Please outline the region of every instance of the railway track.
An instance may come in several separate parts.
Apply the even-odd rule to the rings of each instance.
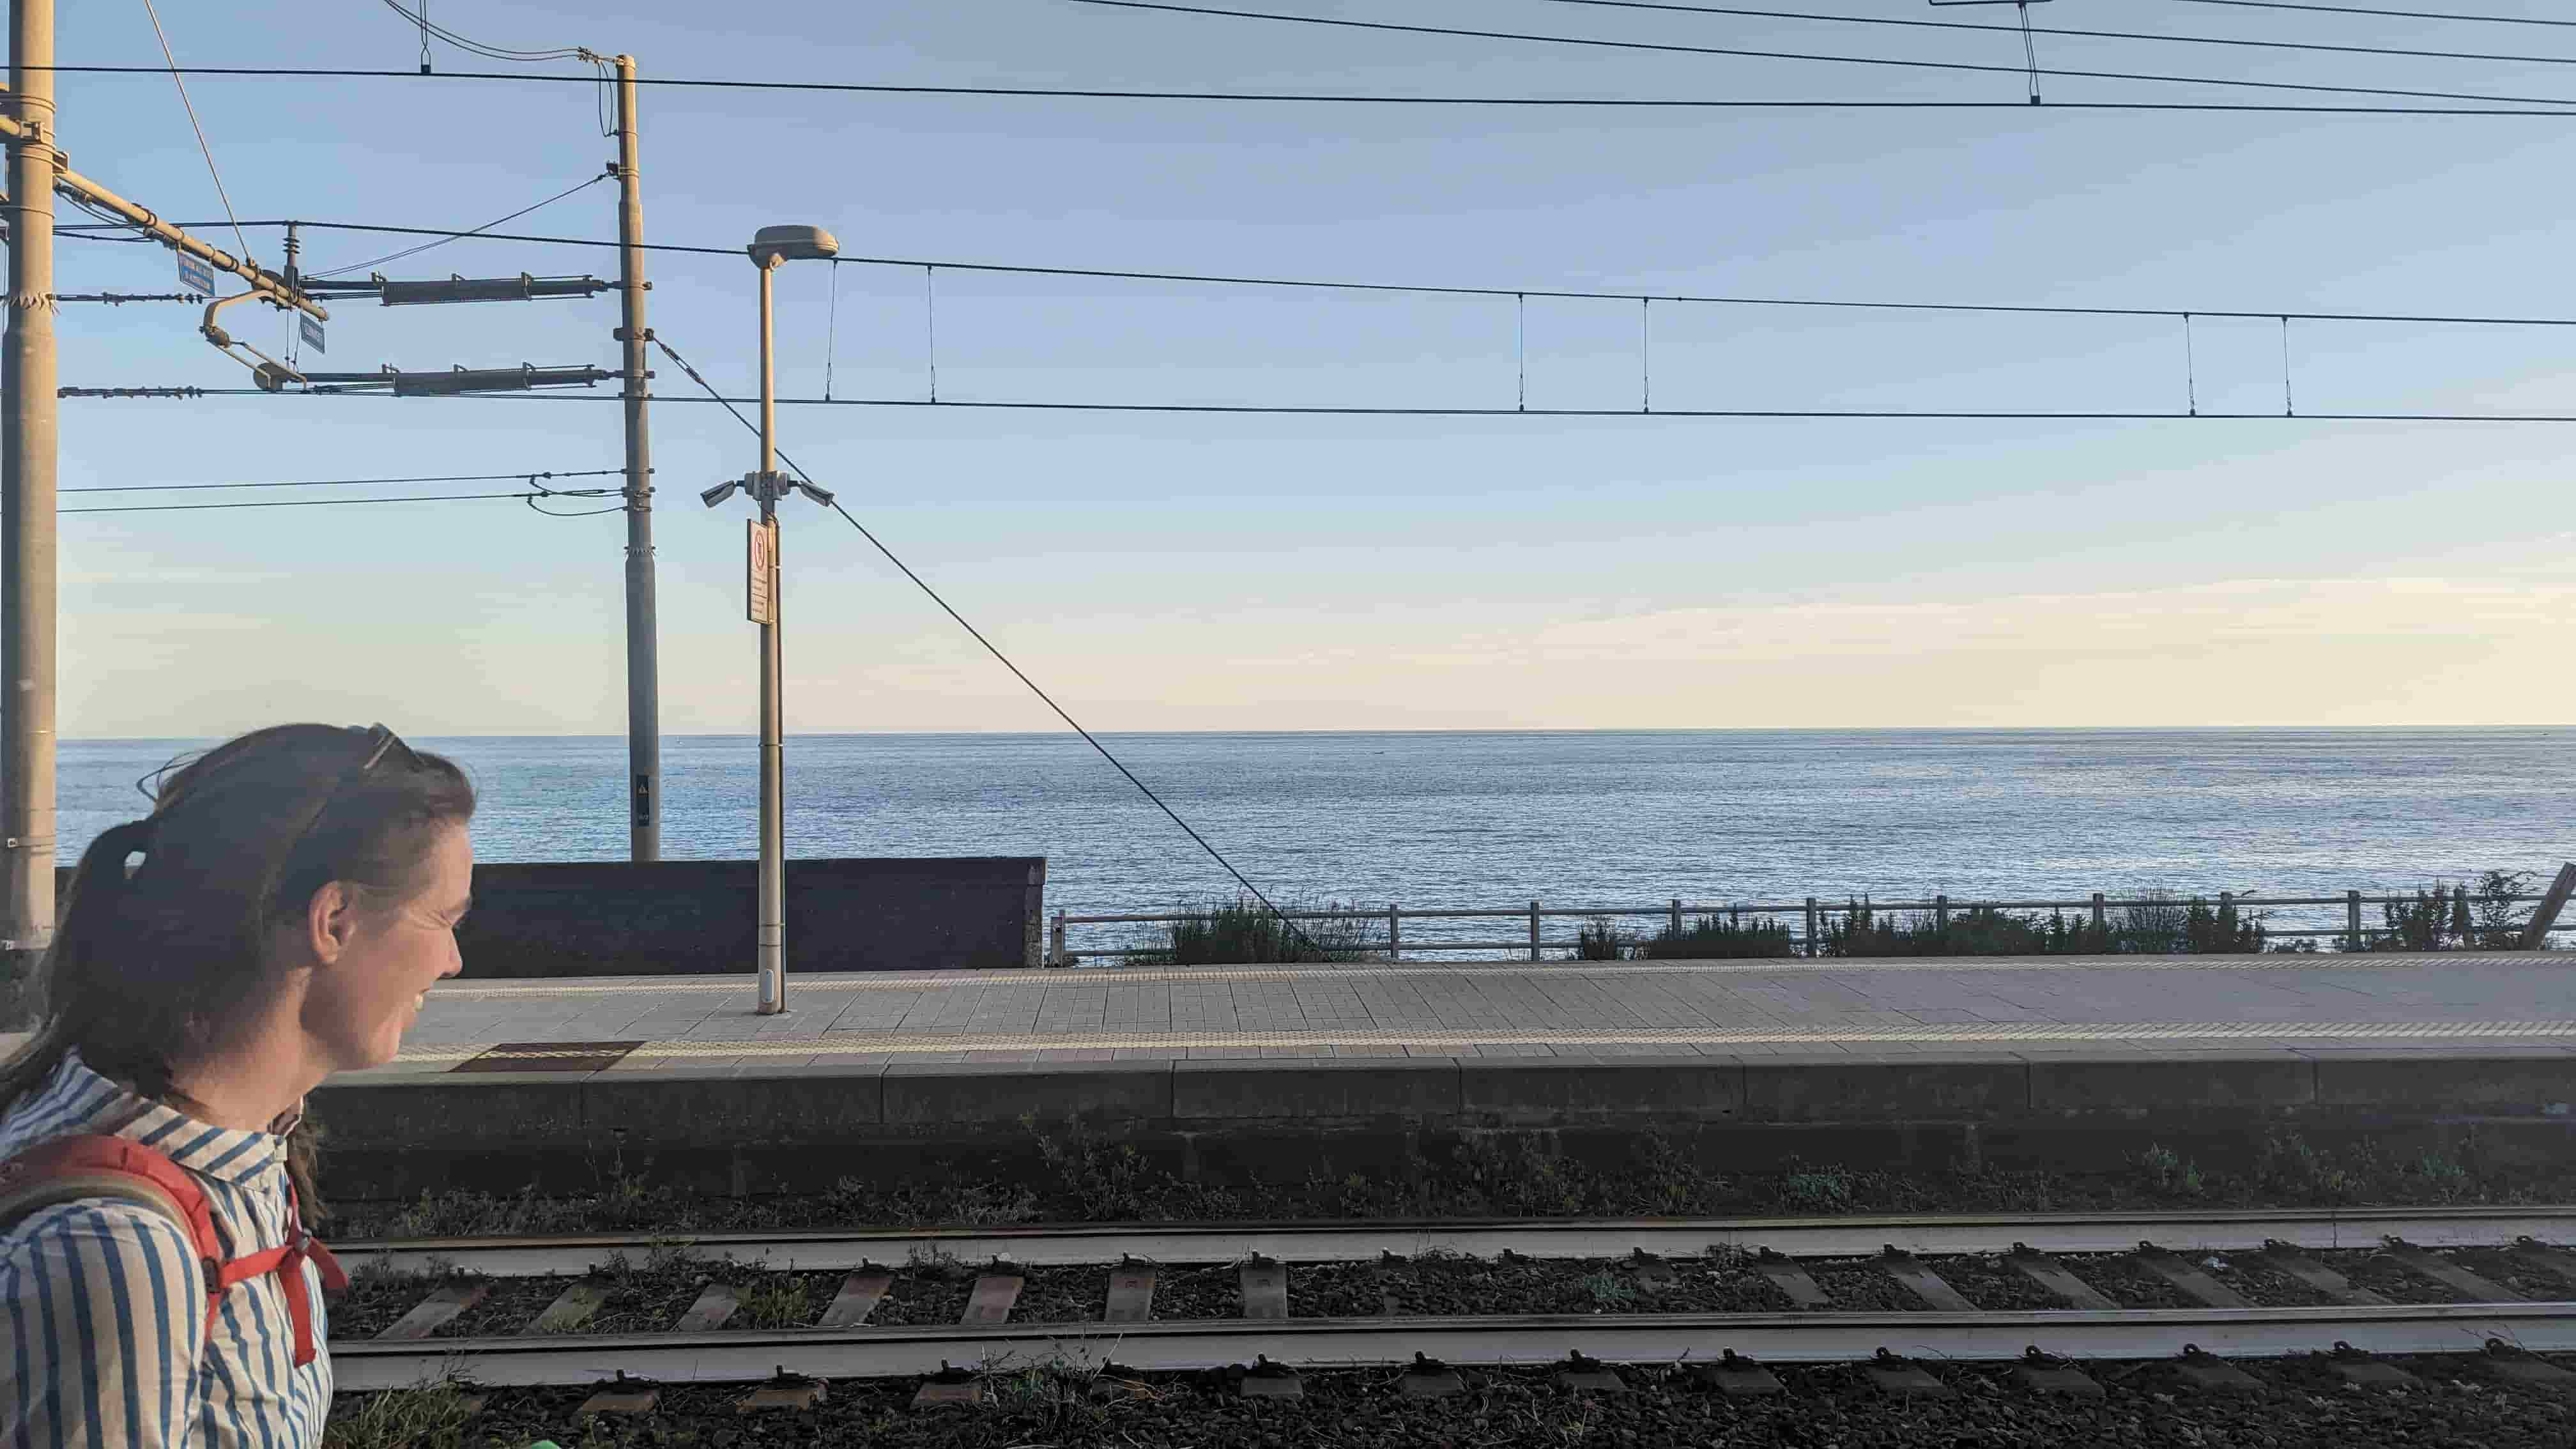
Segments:
[[[1042,1364],[1177,1372],[1269,1361],[1308,1370],[1411,1363],[1417,1354],[1456,1365],[1562,1365],[1570,1352],[1609,1364],[1872,1361],[1879,1356],[2019,1360],[2029,1348],[2072,1361],[2284,1356],[2345,1346],[2360,1354],[2470,1353],[2495,1340],[2537,1353],[2576,1352],[2576,1208],[1766,1220],[1113,1227],[352,1244],[345,1252],[383,1326],[343,1312],[367,1337],[334,1338],[341,1387],[380,1390],[452,1375],[490,1386],[591,1384],[618,1374],[661,1382],[762,1380],[780,1372],[830,1379],[886,1379]],[[657,1331],[625,1331],[656,1302]]]

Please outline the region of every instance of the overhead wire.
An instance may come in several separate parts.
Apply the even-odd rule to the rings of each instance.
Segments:
[[[1191,91],[1021,86],[958,86],[637,76],[637,86],[847,94],[1210,102],[1592,109],[1934,111],[2030,111],[2025,101],[1796,98],[1649,98],[1463,95],[1406,96],[1294,92]],[[2052,101],[2046,109],[2062,111],[2274,114],[2362,116],[2567,117],[2568,99],[2506,97],[2178,77],[2113,75],[2117,78],[2475,101],[2488,104],[2433,106],[2297,104],[2240,102]],[[182,67],[185,74],[261,78],[445,80],[594,84],[597,77],[494,72],[438,72],[427,76],[399,70],[309,67],[197,67]],[[1781,58],[2022,74],[2021,68],[1889,59],[1788,55]],[[84,74],[162,74],[160,68],[104,65],[56,65],[25,68]],[[1769,55],[1765,52],[1719,52],[1701,48],[1706,53]],[[2090,72],[2053,71],[2076,77]]]
[[[403,503],[524,499],[546,496],[569,497],[609,496],[619,491],[613,488],[572,492],[521,492],[450,495],[427,495],[379,498],[341,498],[298,500],[268,500],[191,504],[123,505],[59,509],[60,514],[136,513],[172,511],[201,511],[318,506],[350,506]]]
[[[308,274],[315,279],[334,277],[404,259],[455,241],[483,235],[492,228],[527,215],[581,191],[606,179],[604,171],[520,210],[469,230],[444,234],[439,239],[362,262]]]
[[[95,218],[101,229],[94,231],[75,224],[69,228],[57,226],[56,233],[88,240],[157,244],[157,240],[139,225],[102,208],[75,193],[57,192],[84,214]]]
[[[488,45],[471,39],[427,19],[427,0],[421,0],[417,13],[397,0],[382,0],[385,5],[420,30],[424,37],[433,36],[451,46],[482,58],[501,61],[533,63],[578,58],[584,53],[580,47],[564,47],[541,50],[518,50]]]
[[[2254,9],[2329,13],[2365,16],[2576,28],[2576,20],[2405,10],[2313,3],[2294,3],[2290,0],[2180,0],[2180,3],[2194,3]]]
[[[2047,422],[2161,422],[2282,421],[2285,415],[2277,412],[2199,413],[2146,409],[2134,410],[1782,408],[1655,408],[1650,414],[1634,408],[1561,408],[1482,406],[1299,405],[967,399],[778,397],[777,405],[901,409],[966,409],[1124,414],[1298,416],[1659,419],[2040,421]],[[2295,414],[2294,421],[2507,425],[2576,423],[2576,413],[2312,412]],[[620,402],[615,393],[517,392],[437,395],[441,397],[505,401]],[[201,396],[265,398],[309,396],[390,398],[389,393],[276,393],[253,387],[198,389]],[[753,404],[758,398],[726,395],[704,397],[657,397],[655,402]]]
[[[159,20],[153,0],[142,0],[168,65],[168,69],[197,139],[211,178],[232,225],[245,262],[250,261],[250,249],[216,165],[206,134],[187,92],[175,55]]]
[[[1544,3],[1604,9],[1803,21],[1872,26],[2200,45],[2218,47],[2539,64],[2576,65],[2576,57],[2436,50],[2320,42],[2075,28],[2038,25],[2012,25],[1885,16],[1849,15],[1679,3],[1674,0],[1540,0]]]
[[[835,499],[827,505],[858,531],[860,535],[1169,818],[1320,960],[1323,954],[1308,935],[1216,847],[1050,695],[877,536]],[[654,344],[708,394],[709,399],[722,404],[738,423],[758,436],[760,429],[667,342],[657,337]],[[781,449],[777,460],[811,486],[813,477]]]
[[[894,268],[1214,285],[1503,298],[1636,302],[1643,300],[1694,305],[2176,319],[2187,313],[2202,319],[2271,320],[2285,314],[2301,321],[2446,325],[2576,327],[2576,316],[2480,315],[2302,311],[2275,307],[2258,309],[1892,301],[1563,288],[1494,287],[1431,283],[1359,281],[1262,275],[992,263],[901,257],[843,256],[836,263]],[[303,228],[614,249],[622,243],[606,239],[338,222],[300,221]],[[665,242],[639,244],[646,251],[740,258],[742,248]],[[285,225],[255,220],[250,226]]]
[[[544,479],[623,475],[620,467],[585,470],[521,471],[474,475],[425,475],[379,478],[347,478],[246,482],[88,486],[58,489],[63,494],[193,491],[284,488],[404,485],[431,483],[503,481],[519,479]]]
[[[481,43],[428,21],[428,0],[417,0],[418,12],[405,7],[400,0],[382,0],[387,7],[419,28],[421,35],[421,74],[432,74],[428,40],[433,36],[452,46],[482,58],[509,63],[540,63],[577,58],[590,66],[598,83],[595,93],[595,108],[602,136],[614,135],[614,126],[608,115],[608,91],[614,75],[612,64],[584,47],[563,47],[541,50],[518,50]]]
[[[1423,25],[1180,4],[1170,0],[1070,0],[1077,4],[1136,11],[1251,20],[1390,33],[1501,40],[1628,51],[1770,59],[1914,69],[2024,75],[2025,67],[1909,58],[1844,56],[1828,54]],[[2489,102],[2576,105],[2576,98],[2565,98],[2188,76],[2132,72],[2050,68],[2045,73],[2055,77],[2216,86],[2268,90]]]

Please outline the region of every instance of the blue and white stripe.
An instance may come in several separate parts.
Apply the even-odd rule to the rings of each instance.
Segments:
[[[327,1349],[300,1370],[293,1365],[293,1329],[283,1284],[271,1274],[230,1289],[208,1333],[203,1269],[184,1231],[141,1205],[97,1200],[38,1211],[0,1239],[0,1308],[8,1317],[7,1340],[0,1343],[0,1449],[188,1446],[192,1449],[303,1449],[319,1444],[333,1386]],[[155,1147],[198,1179],[232,1258],[285,1244],[290,1213],[284,1137],[215,1127],[133,1094],[83,1066],[75,1053],[40,1087],[0,1117],[0,1160],[67,1134],[108,1133]],[[317,1342],[328,1338],[318,1269],[305,1265]]]

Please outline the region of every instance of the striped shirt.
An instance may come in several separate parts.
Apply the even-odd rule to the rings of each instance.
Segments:
[[[333,1385],[327,1348],[301,1369],[293,1366],[294,1338],[283,1282],[273,1273],[237,1285],[224,1295],[209,1332],[204,1270],[186,1233],[164,1216],[138,1204],[96,1199],[40,1209],[0,1237],[0,1308],[9,1322],[0,1350],[0,1449],[188,1446],[192,1449],[307,1449],[320,1443]],[[43,1086],[12,1104],[0,1119],[0,1161],[58,1137],[88,1133],[114,1135],[152,1146],[189,1172],[203,1189],[230,1258],[284,1245],[291,1212],[284,1136],[213,1127],[132,1093],[83,1066],[74,1052]],[[302,1263],[317,1345],[328,1338],[319,1273]]]

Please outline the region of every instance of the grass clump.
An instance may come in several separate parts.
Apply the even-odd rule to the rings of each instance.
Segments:
[[[751,1275],[737,1286],[737,1304],[731,1324],[748,1329],[783,1329],[807,1327],[819,1311],[808,1282],[791,1271]]]
[[[2158,1144],[2151,1146],[2136,1159],[2140,1179],[2148,1191],[2164,1196],[2199,1197],[2205,1191],[2206,1181],[2196,1164],[2179,1156],[2171,1149]]]
[[[1182,907],[1182,918],[1162,926],[1163,941],[1149,952],[1134,956],[1131,960],[1180,965],[1314,963],[1348,963],[1383,959],[1367,918],[1289,920],[1252,897],[1243,896],[1231,902]],[[1288,911],[1311,909],[1292,903]]]
[[[1607,916],[1598,916],[1587,921],[1580,929],[1570,959],[1589,961],[1616,961],[1628,959],[1637,951],[1636,943]]]
[[[323,1449],[414,1449],[419,1446],[463,1444],[465,1426],[473,1416],[466,1389],[453,1381],[440,1382],[364,1395],[343,1395],[329,1413],[322,1439]]]
[[[926,1182],[907,1180],[891,1184],[876,1183],[854,1176],[843,1176],[821,1196],[824,1208],[837,1220],[905,1227],[933,1225],[998,1226],[1038,1221],[1041,1215],[1037,1191],[1025,1182],[939,1180]]]
[[[1733,959],[1787,957],[1799,954],[1790,927],[1768,915],[1748,919],[1740,909],[1722,915],[1701,915],[1678,931],[1668,924],[1653,937],[1638,943],[1633,953],[1637,959]]]
[[[1592,1302],[1598,1309],[1616,1309],[1632,1305],[1638,1296],[1637,1285],[1627,1276],[1616,1271],[1602,1270],[1587,1274],[1582,1281],[1582,1286]]]

